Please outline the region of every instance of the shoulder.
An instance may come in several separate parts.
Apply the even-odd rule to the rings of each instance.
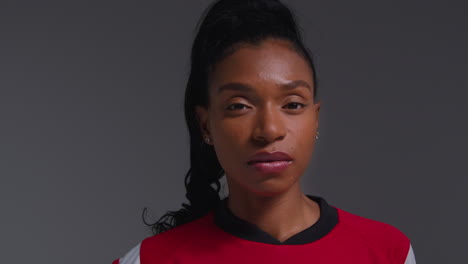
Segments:
[[[195,238],[199,238],[201,236],[205,236],[211,232],[213,228],[212,221],[213,223],[213,216],[212,212],[211,212],[200,218],[195,220],[176,227],[156,235],[147,238],[143,240],[142,245],[143,249],[154,248],[169,250],[179,248],[184,246]]]
[[[173,228],[161,233],[146,238],[135,246],[119,259],[114,260],[113,264],[131,264],[150,263],[149,259],[157,259],[160,261],[174,255],[176,251],[180,250],[197,237],[207,234],[210,230],[211,225],[209,224],[212,217],[211,213],[193,221]]]
[[[337,208],[340,227],[370,242],[375,243],[405,244],[409,243],[409,238],[401,231],[397,228],[389,224],[379,221],[367,218],[345,211],[341,209]]]
[[[339,218],[337,228],[351,236],[359,242],[364,244],[374,250],[386,255],[389,258],[395,259],[399,263],[411,264],[415,263],[410,239],[399,229],[387,223],[363,217],[343,210],[335,207],[337,210]]]

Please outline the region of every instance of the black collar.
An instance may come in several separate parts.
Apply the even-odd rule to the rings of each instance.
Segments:
[[[214,220],[217,225],[226,232],[243,239],[256,242],[278,245],[298,245],[310,243],[318,240],[326,235],[335,227],[338,222],[338,214],[336,208],[329,205],[324,198],[317,196],[305,195],[320,205],[320,216],[317,222],[313,225],[289,238],[283,242],[281,242],[255,225],[240,218],[234,215],[227,206],[227,198],[222,199],[215,211]]]

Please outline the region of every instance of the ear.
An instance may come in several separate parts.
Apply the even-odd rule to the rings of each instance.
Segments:
[[[321,104],[321,101],[319,101],[315,103],[314,104],[315,109],[314,109],[316,117],[316,126],[318,129],[319,123],[319,116]]]
[[[195,107],[196,112],[196,116],[202,135],[205,134],[210,135],[209,128],[208,130],[209,124],[208,111],[205,107],[197,105]]]

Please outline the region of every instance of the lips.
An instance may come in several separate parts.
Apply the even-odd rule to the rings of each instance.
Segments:
[[[266,152],[265,151],[257,153],[250,158],[248,162],[249,165],[256,163],[263,162],[285,161],[292,161],[292,159],[287,153],[279,151],[273,152]]]

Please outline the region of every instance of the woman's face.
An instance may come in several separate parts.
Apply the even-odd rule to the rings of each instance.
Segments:
[[[235,192],[247,192],[265,196],[275,195],[283,192],[295,185],[308,166],[313,150],[318,123],[320,104],[313,101],[313,74],[307,62],[291,48],[290,43],[283,40],[267,39],[258,46],[247,45],[241,48],[215,65],[209,83],[210,105],[207,109],[197,106],[197,115],[203,132],[209,136],[220,163],[226,174],[230,193]],[[271,152],[276,151],[285,152],[293,159],[284,170],[265,173],[248,164],[249,158],[259,151]]]

